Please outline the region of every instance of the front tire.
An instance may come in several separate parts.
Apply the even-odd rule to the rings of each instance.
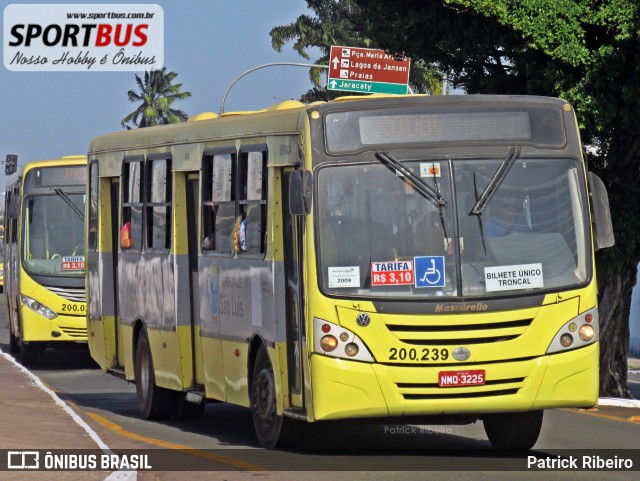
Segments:
[[[18,356],[21,364],[25,366],[36,366],[44,349],[39,343],[28,343],[20,342],[20,346]]]
[[[274,372],[268,354],[264,348],[260,348],[255,360],[250,387],[251,408],[255,431],[259,442],[265,448],[285,447],[293,445],[299,438],[299,425],[293,420],[277,414],[276,386]]]
[[[505,450],[530,450],[535,444],[539,436],[541,429],[543,417],[543,410],[526,412],[490,414],[484,417],[483,420],[485,431],[490,441],[494,448]]]
[[[155,377],[151,350],[147,332],[144,326],[139,335],[136,350],[135,366],[136,392],[141,416],[145,419],[167,419],[176,412],[178,392],[159,387],[155,383]]]
[[[10,322],[9,329],[9,343],[10,353],[15,354],[19,352],[19,341],[17,337],[13,332],[13,330]]]

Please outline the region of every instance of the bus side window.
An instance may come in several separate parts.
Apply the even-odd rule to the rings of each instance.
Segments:
[[[147,174],[145,178],[146,208],[146,213],[145,220],[147,232],[146,241],[146,247],[155,250],[164,250],[170,248],[171,230],[170,231],[171,199],[172,193],[170,160],[164,156],[163,158],[147,159],[145,171]]]
[[[93,252],[97,247],[98,207],[97,201],[98,195],[98,185],[99,181],[98,176],[98,165],[96,161],[92,161],[90,164],[90,177],[88,198],[89,206],[89,229],[88,246]]]
[[[122,223],[121,234],[121,249],[135,249],[139,251],[141,247],[142,233],[142,211],[143,207],[142,186],[142,172],[143,166],[142,157],[138,156],[131,160],[125,159],[123,166],[122,182],[121,183],[123,191],[122,208],[121,219]]]
[[[251,254],[263,254],[266,249],[266,221],[267,189],[267,156],[266,149],[260,147],[260,150],[241,152],[240,157],[240,210],[238,239],[240,244],[236,247],[236,252],[245,252]]]
[[[203,203],[202,208],[202,231],[203,235],[202,246],[203,251],[213,251],[228,254],[232,253],[232,243],[231,239],[236,215],[235,204],[236,197],[235,190],[235,165],[236,155],[234,149],[226,149],[224,151],[211,154],[205,153],[203,167],[202,194]]]

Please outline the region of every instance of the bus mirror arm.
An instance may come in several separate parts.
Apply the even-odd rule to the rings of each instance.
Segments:
[[[302,170],[298,170],[291,172],[289,182],[289,210],[291,215],[305,215],[309,214],[311,210],[312,190],[312,175],[310,171]]]

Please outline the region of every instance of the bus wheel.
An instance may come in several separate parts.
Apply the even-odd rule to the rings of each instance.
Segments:
[[[266,350],[261,348],[257,354],[252,375],[250,388],[251,408],[255,431],[261,445],[266,448],[284,447],[293,445],[298,440],[299,430],[294,420],[277,415],[276,392],[276,387],[273,369]]]
[[[15,336],[12,329],[10,324],[9,331],[9,342],[10,352],[14,354],[19,352],[19,345],[17,336]]]
[[[541,430],[543,415],[543,410],[538,411],[511,413],[503,413],[486,415],[483,419],[485,431],[490,441],[494,448],[508,450],[529,450],[534,446],[539,436]]]
[[[180,395],[177,405],[177,418],[183,420],[198,420],[202,418],[204,414],[206,404],[204,400],[199,404],[194,403],[190,402],[185,399],[186,393]]]
[[[19,356],[20,363],[26,366],[33,366],[37,364],[39,359],[40,354],[42,350],[39,345],[33,344],[28,344],[22,343],[20,347]]]
[[[141,331],[137,342],[135,364],[136,392],[141,416],[145,419],[167,419],[175,412],[177,404],[177,398],[180,393],[159,387],[155,383],[155,379],[149,339],[145,327]]]

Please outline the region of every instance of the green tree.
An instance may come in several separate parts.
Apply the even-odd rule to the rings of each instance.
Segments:
[[[272,47],[277,51],[281,51],[284,45],[293,41],[293,47],[304,59],[311,60],[307,52],[308,48],[317,47],[322,55],[314,62],[321,65],[328,65],[331,45],[338,45],[368,48],[377,48],[368,35],[361,35],[354,26],[354,21],[360,18],[360,9],[353,0],[307,0],[308,8],[314,12],[315,16],[301,15],[291,24],[275,27],[269,32],[272,39]],[[435,94],[440,94],[443,74],[434,67],[416,58],[412,63],[410,75],[410,83],[415,93],[424,92]],[[321,74],[323,69],[313,67],[310,71],[310,78],[315,86],[303,95],[300,100],[307,102],[318,100],[328,100],[344,94],[343,92],[330,91],[324,88]]]
[[[181,92],[182,84],[172,84],[178,74],[174,72],[167,72],[165,67],[159,70],[153,70],[144,74],[144,80],[136,74],[135,78],[139,91],[129,90],[127,94],[129,101],[140,104],[135,110],[122,119],[121,126],[131,129],[130,123],[139,128],[165,124],[176,123],[187,120],[188,116],[184,111],[171,108],[174,102],[191,97],[191,92]]]
[[[638,128],[640,113],[640,6],[636,0],[604,0],[596,2],[579,0],[431,0],[424,2],[409,0],[353,0],[358,7],[358,17],[351,20],[358,34],[365,36],[374,44],[389,51],[404,51],[409,57],[422,59],[449,72],[454,84],[470,93],[530,94],[558,96],[571,102],[575,107],[584,143],[596,147],[588,156],[589,168],[599,174],[607,184],[617,246],[597,253],[598,275],[600,297],[601,347],[600,390],[602,395],[629,396],[626,359],[628,354],[630,301],[640,255],[640,193],[639,182],[640,133]]]

